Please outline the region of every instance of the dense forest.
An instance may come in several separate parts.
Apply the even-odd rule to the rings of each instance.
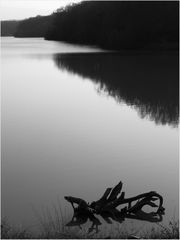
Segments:
[[[17,22],[13,22],[9,21],[9,25],[2,22],[2,36],[13,35],[16,37],[43,37],[48,40],[67,41],[65,42],[99,46],[106,49],[113,49],[117,50],[128,49],[137,49],[141,48],[146,49],[178,49],[179,41],[179,1],[84,1],[79,3],[70,5],[64,8],[60,8],[56,12],[49,16],[39,16],[27,19]]]
[[[52,15],[48,16],[38,16],[17,21],[12,20],[8,21],[1,21],[1,36],[5,36],[24,37],[45,37],[46,34],[49,28],[51,28],[53,15],[52,17]]]
[[[11,20],[9,21],[1,21],[1,36],[14,36],[14,35],[16,31],[20,21]]]
[[[97,1],[85,1],[78,4],[66,7],[65,9],[61,9],[55,13],[53,23],[45,38],[49,40],[54,40],[65,41],[75,43],[95,45],[110,49],[119,49],[158,48],[178,48],[178,38],[179,22],[178,18],[179,10],[179,1]]]
[[[20,23],[14,35],[16,37],[44,37],[46,33],[50,27],[52,23],[52,17],[51,15],[49,16],[38,16],[26,19],[20,22]]]

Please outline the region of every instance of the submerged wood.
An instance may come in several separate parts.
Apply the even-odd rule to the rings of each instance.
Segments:
[[[98,201],[94,201],[90,204],[83,199],[69,196],[64,198],[69,202],[70,202],[74,210],[74,214],[72,219],[68,226],[77,225],[83,222],[85,222],[89,219],[93,224],[90,230],[94,230],[94,225],[97,232],[97,227],[101,224],[99,220],[93,215],[95,214],[99,215],[108,223],[112,223],[110,218],[121,223],[123,221],[127,218],[143,220],[151,222],[158,222],[162,221],[162,215],[164,215],[163,198],[162,196],[154,191],[151,191],[146,193],[140,194],[134,197],[129,198],[125,198],[125,192],[121,192],[123,183],[121,181],[113,188],[107,188],[102,196]],[[157,208],[156,212],[146,213],[142,209],[145,205],[149,206],[153,208]],[[128,205],[119,210],[117,207],[120,207],[123,203]],[[157,205],[156,203],[159,199],[159,204]],[[76,203],[77,207],[74,206]]]

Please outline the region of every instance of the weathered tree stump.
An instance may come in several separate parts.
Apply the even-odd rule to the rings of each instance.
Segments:
[[[104,193],[100,199],[89,204],[83,199],[69,196],[64,197],[72,206],[74,210],[74,214],[71,222],[66,226],[72,226],[79,225],[86,222],[89,218],[93,224],[89,231],[93,230],[95,225],[96,232],[99,225],[101,224],[98,218],[95,217],[94,214],[100,215],[107,223],[112,223],[110,219],[120,222],[124,221],[126,217],[127,218],[143,220],[153,222],[158,222],[162,221],[162,216],[164,213],[165,208],[163,206],[163,197],[159,194],[154,191],[152,191],[138,195],[134,197],[129,198],[125,198],[125,192],[121,192],[123,183],[121,181],[113,188],[107,188]],[[147,213],[142,210],[142,208],[147,205],[153,208],[157,208],[156,212]],[[119,207],[123,204],[128,204],[120,210],[116,208]],[[159,200],[159,204],[154,203]],[[76,203],[77,207],[74,206]]]

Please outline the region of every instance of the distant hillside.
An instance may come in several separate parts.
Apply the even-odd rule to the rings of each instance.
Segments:
[[[15,33],[20,22],[20,21],[11,20],[9,21],[1,21],[1,36],[13,36]]]
[[[39,16],[26,19],[20,22],[16,31],[14,35],[16,37],[44,37],[47,31],[52,23],[52,15],[48,16]]]
[[[178,41],[179,31],[179,1],[85,1],[78,4],[68,6],[64,9],[61,9],[55,13],[53,22],[45,38],[49,40],[67,41],[73,43],[95,45],[102,47],[102,48],[119,50],[124,49],[137,49],[141,48],[152,49],[160,48],[165,49],[174,48],[178,48],[179,40]]]

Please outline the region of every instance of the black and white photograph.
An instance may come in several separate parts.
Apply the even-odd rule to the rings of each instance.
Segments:
[[[145,1],[45,0],[0,0],[1,44],[0,58],[1,98],[1,239],[179,239],[179,1]]]

